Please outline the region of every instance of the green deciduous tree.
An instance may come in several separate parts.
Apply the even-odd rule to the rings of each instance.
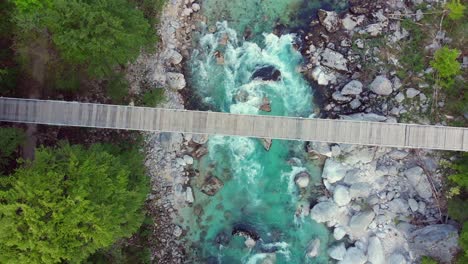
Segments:
[[[87,149],[81,146],[72,146],[64,144],[55,149],[43,148],[37,150],[35,159],[32,163],[17,170],[13,175],[9,186],[2,186],[0,193],[0,263],[79,263],[97,250],[110,245],[119,238],[127,237],[137,230],[143,220],[142,207],[148,188],[148,180],[144,173],[143,156],[137,151],[121,152],[116,146],[94,145]]]

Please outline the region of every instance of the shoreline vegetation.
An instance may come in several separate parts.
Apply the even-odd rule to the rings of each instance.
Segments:
[[[22,125],[0,123],[0,227],[0,262],[11,263],[183,263],[185,250],[181,242],[185,231],[173,223],[179,208],[193,202],[194,197],[188,179],[196,173],[184,167],[207,153],[207,139],[189,135],[141,134],[134,132]],[[199,12],[202,4],[194,1],[134,0],[81,1],[77,0],[9,0],[0,2],[0,96],[5,96],[153,106],[159,105],[178,108],[196,106],[201,99],[185,80],[191,48],[191,34],[197,32],[197,23],[208,21]],[[299,34],[304,44],[302,52],[306,62],[301,70],[317,91],[315,97],[322,116],[333,118],[359,118],[389,122],[408,122],[468,126],[467,43],[468,17],[464,3],[459,0],[449,0],[445,5],[429,0],[415,0],[397,4],[381,1],[350,0],[348,9],[340,13],[320,10],[308,30]],[[468,158],[467,154],[418,150],[405,151],[373,148],[357,148],[336,144],[326,145],[307,143],[308,156],[324,163],[322,176],[324,195],[306,211],[316,221],[328,224],[336,241],[327,252],[332,259],[357,263],[387,259],[396,263],[415,262],[427,264],[449,261],[468,263],[468,214],[463,212],[468,199]],[[363,174],[379,175],[379,179],[355,181],[348,174],[358,169]],[[388,251],[390,241],[404,245],[405,249]],[[450,240],[446,245],[426,232],[439,235]],[[388,238],[391,231],[402,236],[401,240]],[[185,186],[183,193],[175,190],[177,185]],[[414,241],[422,241],[419,248]]]

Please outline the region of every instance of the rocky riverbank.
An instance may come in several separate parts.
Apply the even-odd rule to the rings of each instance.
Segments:
[[[417,150],[411,151],[386,148],[352,146],[343,144],[326,144],[308,143],[308,151],[311,158],[319,158],[324,161],[322,176],[322,186],[310,186],[307,174],[299,175],[294,179],[299,188],[325,189],[325,195],[312,204],[298,208],[298,214],[309,215],[314,220],[329,226],[335,240],[330,246],[312,241],[308,255],[311,259],[318,255],[321,247],[328,246],[328,257],[342,263],[415,263],[423,256],[431,256],[449,264],[457,250],[457,229],[446,221],[444,214],[444,200],[440,190],[443,178],[438,166],[440,157],[437,152]],[[310,33],[304,34],[302,43],[307,43],[302,55],[308,60],[302,70],[314,83],[320,98],[325,98],[320,105],[322,117],[391,122],[397,122],[410,112],[419,123],[429,123],[417,113],[428,111],[429,106],[428,95],[424,94],[425,82],[411,88],[397,76],[399,52],[390,47],[396,47],[410,35],[401,25],[402,19],[407,18],[418,21],[424,14],[415,7],[422,3],[432,6],[432,1],[415,0],[406,4],[400,1],[367,1],[351,0],[349,10],[340,14],[323,10],[319,11],[318,20],[311,23]],[[195,168],[199,158],[207,153],[206,142],[207,138],[176,133],[156,133],[147,135],[147,167],[152,179],[152,190],[148,203],[155,220],[153,258],[159,263],[183,263],[185,251],[180,239],[188,231],[173,223],[181,209],[194,203],[194,191],[189,184],[191,177],[197,174]],[[133,91],[137,93],[142,83],[150,83],[156,87],[165,87],[167,102],[162,106],[169,108],[184,108],[184,100],[179,92],[187,89],[184,74],[184,65],[190,55],[192,42],[191,37],[199,22],[206,22],[206,18],[199,14],[200,4],[190,0],[171,0],[166,6],[161,16],[159,31],[161,39],[157,54],[143,54],[129,70],[128,75]],[[216,180],[207,183],[204,193],[211,195],[224,186]],[[447,40],[440,36],[426,49],[433,50]],[[271,110],[272,106],[268,100],[262,106],[264,111]],[[271,141],[265,141],[266,149],[270,149]]]
[[[445,219],[444,198],[440,191],[444,178],[439,169],[439,153],[425,150],[402,150],[386,148],[352,146],[343,144],[323,144],[309,143],[310,154],[325,159],[322,178],[329,195],[321,197],[318,203],[312,206],[310,213],[313,220],[329,225],[336,241],[328,250],[329,256],[341,263],[417,263],[422,256],[430,256],[444,263],[450,263],[458,250],[457,241],[458,237],[457,228]],[[402,19],[421,20],[424,15],[417,7],[423,4],[428,6],[435,5],[435,1],[367,1],[351,0],[349,10],[340,14],[330,11],[320,10],[317,21],[312,22],[310,32],[303,37],[307,45],[303,52],[308,60],[304,71],[318,86],[321,97],[326,98],[321,108],[323,117],[386,122],[396,122],[409,112],[413,114],[412,119],[422,123],[428,123],[421,113],[427,112],[429,105],[428,95],[423,92],[428,85],[420,82],[418,87],[409,87],[398,78],[397,70],[402,67],[399,62],[399,43],[410,35],[401,25]],[[442,37],[425,47],[426,50],[435,50],[448,40]]]
[[[145,135],[146,141],[146,167],[151,178],[152,188],[147,204],[154,222],[154,227],[151,240],[155,242],[151,245],[152,260],[158,263],[184,263],[185,248],[181,243],[180,238],[183,234],[182,228],[173,222],[178,215],[180,208],[193,201],[190,187],[186,188],[189,173],[183,169],[193,163],[193,157],[186,155],[189,142],[193,142],[191,136],[178,133],[148,133]],[[157,45],[155,53],[142,53],[135,63],[130,66],[127,72],[127,76],[133,93],[140,93],[140,87],[151,85],[155,89],[164,89],[166,101],[159,107],[178,109],[184,108],[184,100],[180,93],[187,85],[183,72],[185,62],[189,56],[192,43],[191,38],[191,33],[195,28],[196,23],[204,21],[204,17],[199,14],[200,6],[195,0],[169,0],[160,14],[160,23],[157,29],[160,40]]]

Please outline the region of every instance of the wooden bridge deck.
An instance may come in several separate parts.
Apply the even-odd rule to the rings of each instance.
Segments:
[[[0,98],[0,121],[43,124],[59,126],[72,126],[117,129],[149,131],[180,132],[198,134],[210,134],[307,141],[342,143],[376,146],[385,146],[407,148],[422,148],[461,151],[468,151],[468,128],[408,124],[404,124],[324,119],[316,119],[289,117],[229,114],[225,113],[194,111],[114,105],[42,100],[7,98]]]

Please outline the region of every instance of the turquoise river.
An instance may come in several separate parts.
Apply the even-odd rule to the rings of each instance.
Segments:
[[[180,223],[188,232],[185,238],[189,263],[329,263],[326,252],[330,237],[326,227],[303,215],[298,208],[309,207],[314,198],[314,187],[320,180],[320,170],[308,157],[303,142],[273,140],[270,150],[265,150],[261,140],[241,137],[230,137],[212,136],[207,143],[209,152],[195,165],[200,174],[191,181],[195,196],[195,203],[182,212],[184,216]],[[308,24],[316,8],[323,7],[338,9],[343,7],[336,1],[272,0],[203,0],[202,11],[209,19],[205,32],[195,37],[196,45],[190,64],[190,84],[204,104],[217,111],[248,114],[296,116],[308,117],[314,112],[313,89],[298,70],[303,62],[302,56],[296,49],[296,36],[292,34],[273,35],[275,23],[283,23],[289,28],[297,28],[304,24]],[[208,175],[214,175],[225,184],[213,197],[200,192],[201,180]],[[294,176],[305,171],[310,175],[309,187],[300,191],[294,183]],[[318,257],[311,259],[306,255],[310,242],[317,238],[322,242]],[[247,233],[257,240],[254,247],[245,247],[246,237],[235,232]],[[271,112],[258,110],[268,100],[271,106]],[[250,37],[245,41],[246,31]]]

